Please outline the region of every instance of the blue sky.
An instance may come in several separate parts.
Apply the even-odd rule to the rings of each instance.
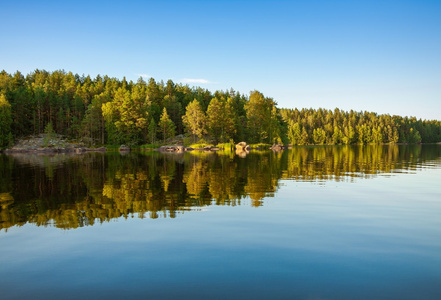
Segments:
[[[50,71],[61,69],[94,77],[98,74],[137,81],[138,76],[152,77],[158,80],[171,80],[206,88],[212,91],[232,88],[245,94],[256,89],[277,101],[279,107],[315,108],[364,110],[427,119],[441,119],[441,1],[260,1],[12,1],[0,0],[0,19],[2,30],[0,41],[0,68],[12,74],[17,70],[26,74],[38,68]]]

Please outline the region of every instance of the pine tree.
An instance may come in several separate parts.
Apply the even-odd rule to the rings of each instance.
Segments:
[[[313,135],[314,143],[318,145],[323,145],[325,142],[326,138],[326,134],[325,130],[321,128],[318,128],[313,130]]]
[[[295,122],[292,120],[291,120],[288,126],[288,138],[291,144],[294,145],[301,145],[302,136],[302,132],[299,123]]]
[[[163,142],[167,139],[174,137],[175,133],[175,126],[173,122],[168,115],[166,108],[164,107],[158,126],[161,133],[162,134]]]
[[[195,99],[187,105],[185,114],[182,118],[185,127],[189,133],[193,135],[193,140],[194,142],[197,135],[200,139],[206,131],[205,126],[206,128],[206,122],[207,118],[200,105],[199,101]]]
[[[4,94],[0,94],[0,149],[6,147],[12,142],[11,127],[12,122],[11,107]]]
[[[272,115],[272,109],[275,104],[274,100],[266,97],[261,93],[257,91],[253,91],[250,95],[249,101],[245,105],[245,109],[247,118],[247,122],[249,133],[249,137],[252,142],[271,142],[272,136],[271,137],[272,131],[271,123]]]
[[[229,141],[235,132],[235,116],[232,110],[232,106],[227,102],[219,99],[215,97],[211,101],[207,109],[207,124],[208,130],[210,134],[217,142],[221,141],[224,142]]]
[[[156,140],[156,124],[153,117],[151,120],[148,129],[148,136],[147,138],[149,143],[154,144]]]

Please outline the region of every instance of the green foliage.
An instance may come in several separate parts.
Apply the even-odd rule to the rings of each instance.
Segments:
[[[145,144],[138,147],[143,150],[146,149],[155,149],[159,148],[159,144]]]
[[[421,136],[418,130],[413,129],[415,128],[410,128],[407,140],[408,143],[420,143],[421,141]]]
[[[99,142],[101,144],[105,144],[105,122],[104,115],[102,109],[104,104],[110,102],[111,100],[110,96],[106,93],[102,93],[94,96],[91,103],[88,107],[87,111],[85,112],[85,116],[81,123],[81,127],[83,130],[82,136],[88,136],[91,141]]]
[[[290,143],[294,145],[307,144],[383,144],[432,142],[441,141],[441,121],[423,121],[413,118],[385,115],[378,115],[374,113],[364,112],[345,112],[335,109],[334,111],[321,109],[316,110],[310,109],[295,110],[282,109],[280,114],[287,124],[287,136]]]
[[[10,145],[12,141],[11,126],[12,123],[11,106],[7,100],[4,94],[0,94],[0,149],[4,148]]]
[[[198,143],[191,144],[189,147],[196,149],[201,149],[205,147],[211,147],[215,146],[213,144],[205,143],[198,142]]]
[[[230,142],[231,143],[221,143],[216,145],[216,147],[223,149],[226,151],[233,151],[235,148],[235,144]]]
[[[206,141],[206,140],[202,138],[200,139],[195,143],[191,144],[189,147],[196,149],[200,149],[206,147],[211,147],[215,146],[211,143]]]
[[[116,132],[122,142],[129,145],[138,144],[142,139],[143,132],[147,130],[147,124],[148,110],[143,99],[145,98],[142,87],[134,87],[131,92],[121,87],[116,91],[113,102],[108,102],[102,105],[103,114],[107,121],[115,124]]]
[[[289,123],[288,132],[288,136],[289,142],[293,145],[304,145],[306,141],[303,141],[303,139],[301,127],[299,123],[292,120],[290,120]]]
[[[210,135],[217,141],[228,141],[234,135],[236,131],[235,124],[235,115],[230,102],[218,100],[215,96],[211,101],[207,109],[207,127],[208,125]]]
[[[109,151],[118,151],[120,147],[119,143],[118,145],[112,144],[114,145],[106,145],[106,150]]]
[[[182,118],[184,125],[187,130],[189,134],[193,135],[193,141],[194,143],[197,135],[200,139],[205,132],[206,134],[206,122],[207,118],[205,114],[202,110],[200,103],[195,99],[187,105],[185,114]]]
[[[173,138],[175,135],[175,125],[171,119],[169,117],[166,108],[164,107],[158,126],[160,132],[162,136],[164,142],[168,139]]]
[[[191,142],[191,139],[188,137],[184,137],[183,140],[183,145],[185,146],[189,146]]]
[[[334,132],[332,136],[332,143],[335,145],[341,144],[343,140],[343,134],[339,127],[337,126],[334,127]]]
[[[277,112],[275,109],[275,103],[273,99],[265,97],[263,94],[257,91],[253,91],[250,95],[249,100],[245,105],[246,116],[248,121],[247,124],[250,142],[256,142],[260,141],[270,143],[272,143],[279,139],[280,130],[277,118]]]
[[[55,136],[54,132],[54,128],[53,127],[52,122],[49,122],[46,126],[44,130],[45,135],[43,140],[43,144],[44,146],[48,146],[50,140]]]
[[[326,137],[326,133],[324,129],[320,128],[317,128],[313,130],[313,139],[315,144],[318,145],[322,145],[325,143]]]
[[[155,143],[156,139],[156,128],[157,126],[153,118],[152,117],[148,128],[147,139],[150,143]]]
[[[254,149],[259,149],[264,150],[269,149],[272,145],[273,144],[261,143],[258,143],[254,144],[250,144],[249,146]]]
[[[375,113],[319,109],[278,109],[274,100],[257,91],[252,91],[248,97],[232,90],[211,92],[205,89],[167,82],[156,82],[152,77],[146,82],[141,78],[135,83],[99,75],[95,78],[59,71],[49,72],[42,70],[37,70],[25,76],[18,72],[11,75],[4,71],[0,72],[0,147],[5,147],[12,143],[13,139],[32,134],[41,134],[50,122],[54,133],[65,135],[71,139],[87,141],[92,145],[97,144],[110,144],[117,145],[126,144],[131,146],[156,143],[158,138],[165,139],[186,133],[192,134],[193,143],[198,138],[205,137],[217,143],[227,142],[231,139],[251,143],[290,143],[294,145],[325,144],[357,144],[432,143],[441,141],[441,122],[437,120],[423,120],[414,118],[385,115],[379,115]],[[165,109],[167,113],[167,122],[160,125]]]

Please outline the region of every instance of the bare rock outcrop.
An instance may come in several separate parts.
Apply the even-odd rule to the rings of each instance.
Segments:
[[[73,142],[75,141],[69,141],[60,135],[54,134],[39,134],[41,135],[30,136],[19,139],[16,144],[12,147],[3,151],[6,153],[29,153],[44,154],[67,153],[101,152],[105,152],[107,150],[105,147],[97,148],[89,148],[85,147],[83,143]]]
[[[125,145],[122,145],[119,147],[119,151],[122,152],[127,152],[131,151],[131,148],[130,147]]]
[[[166,152],[181,153],[183,152],[193,150],[191,149],[181,145],[167,145],[165,146],[161,146],[159,149],[160,152]]]
[[[252,148],[245,142],[241,142],[239,143],[235,146],[236,150],[241,151],[248,151]]]

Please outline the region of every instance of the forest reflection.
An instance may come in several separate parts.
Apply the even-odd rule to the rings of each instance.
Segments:
[[[80,155],[64,154],[49,156],[22,154],[0,156],[0,230],[31,223],[40,226],[51,226],[68,229],[91,225],[122,217],[156,218],[163,217],[173,218],[190,210],[200,210],[209,205],[225,205],[234,206],[244,204],[259,207],[265,198],[274,196],[282,180],[308,181],[317,184],[325,184],[329,181],[353,181],[375,177],[380,174],[389,176],[397,172],[413,172],[417,169],[441,165],[441,145],[408,146],[389,145],[385,146],[330,146],[300,147],[280,152],[251,152],[244,159],[233,153],[212,153],[196,152],[181,154],[163,154],[156,152],[130,153],[126,155],[115,153],[102,154],[94,153]]]

